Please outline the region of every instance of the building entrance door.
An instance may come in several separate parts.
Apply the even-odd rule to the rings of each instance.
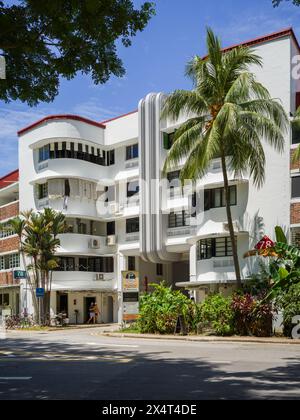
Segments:
[[[108,317],[107,322],[109,323],[113,323],[114,321],[114,307],[113,298],[112,296],[108,296],[107,307],[107,311]]]
[[[66,314],[68,318],[68,294],[64,294],[60,293],[58,294],[57,309],[57,313],[66,313]]]
[[[84,322],[85,324],[90,318],[90,314],[89,310],[92,303],[96,303],[96,297],[85,297],[84,300],[84,311],[85,315]]]

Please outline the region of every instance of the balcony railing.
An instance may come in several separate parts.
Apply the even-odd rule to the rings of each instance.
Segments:
[[[195,234],[196,228],[195,226],[185,226],[183,227],[173,228],[169,228],[167,232],[167,236],[170,238],[172,237],[191,236]]]
[[[233,268],[234,266],[234,260],[231,258],[215,258],[213,262],[213,267],[216,269]]]
[[[132,243],[133,242],[139,242],[140,238],[140,237],[139,233],[134,233],[136,234],[127,234],[126,237],[126,242]]]
[[[131,169],[138,168],[139,166],[139,160],[137,159],[135,160],[129,161],[125,163],[125,168],[127,169]]]

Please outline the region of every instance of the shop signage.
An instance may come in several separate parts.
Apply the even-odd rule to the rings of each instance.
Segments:
[[[123,321],[128,322],[132,322],[138,320],[139,310],[139,272],[125,271],[122,274],[123,299]]]

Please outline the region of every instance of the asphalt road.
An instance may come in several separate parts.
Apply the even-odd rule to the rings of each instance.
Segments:
[[[300,399],[300,345],[278,345],[214,343],[200,343],[157,340],[111,338],[98,336],[97,330],[71,330],[46,333],[9,333],[6,339],[0,339],[0,400],[144,400],[196,400],[219,399]]]

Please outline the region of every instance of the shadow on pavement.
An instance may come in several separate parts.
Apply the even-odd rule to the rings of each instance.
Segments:
[[[194,361],[184,357],[176,357],[170,352],[158,347],[157,351],[147,353],[132,349],[120,350],[87,346],[38,341],[18,338],[0,342],[0,400],[57,400],[61,399],[82,400],[172,400],[243,399],[295,399],[300,397],[300,360],[295,358],[284,359],[285,365],[259,372],[243,371],[234,371],[231,367],[201,359],[198,352]],[[6,377],[33,377],[29,380],[7,380]]]

